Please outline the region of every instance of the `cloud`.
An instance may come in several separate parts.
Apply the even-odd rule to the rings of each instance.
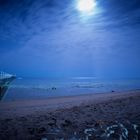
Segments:
[[[132,58],[129,62],[136,62],[132,64],[138,64],[139,55],[140,51],[139,47],[140,25],[140,0],[129,0],[125,1],[119,0],[111,0],[107,1],[103,0],[97,0],[97,8],[94,10],[98,10],[90,17],[85,17],[75,8],[76,0],[29,0],[0,0],[0,23],[0,54],[1,60],[0,66],[3,67],[17,69],[15,68],[20,67],[22,71],[26,70],[27,64],[31,70],[36,69],[36,70],[43,69],[50,69],[50,74],[52,69],[55,70],[55,68],[59,70],[60,66],[64,71],[66,67],[70,68],[73,67],[73,72],[75,69],[74,68],[78,63],[77,69],[84,69],[84,66],[88,68],[95,69],[95,67],[98,71],[101,67],[106,66],[112,65],[116,67],[120,65],[116,62],[120,62],[122,58],[124,61],[121,65],[125,64],[127,60],[126,59]]]
[[[56,0],[35,0],[37,1],[31,0],[22,0],[24,1],[16,0],[1,0],[0,3],[0,19],[2,19],[0,22],[0,32],[1,38],[3,38],[7,39],[7,37],[13,40],[19,40],[25,42],[33,36],[59,29],[64,28],[65,25],[70,28],[71,26],[76,25],[81,25],[79,20],[78,10],[77,12],[75,8],[76,0],[71,1],[67,0],[60,1]],[[97,27],[101,28],[105,28],[109,26],[109,28],[116,26],[127,26],[140,24],[139,16],[140,14],[140,4],[139,0],[131,1],[132,0],[124,1],[119,0],[121,1],[110,0],[110,1],[99,0],[97,1],[98,7],[102,11],[98,13],[85,24],[87,24],[92,28]]]

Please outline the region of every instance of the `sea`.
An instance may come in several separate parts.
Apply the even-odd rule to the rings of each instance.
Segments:
[[[57,97],[67,96],[71,96],[89,94],[97,94],[104,93],[106,94],[111,92],[115,94],[115,92],[122,91],[135,90],[139,90],[140,88],[140,78],[129,78],[109,79],[93,77],[72,77],[70,78],[18,78],[12,82],[3,99],[3,101],[13,101],[24,100],[41,99],[45,99]]]

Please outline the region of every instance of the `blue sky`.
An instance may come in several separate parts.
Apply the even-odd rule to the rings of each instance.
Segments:
[[[8,72],[17,74],[18,76],[35,77],[62,77],[85,76],[108,77],[140,77],[140,0],[107,0],[109,1],[101,0],[96,0],[96,6],[93,10],[91,15],[81,13],[76,7],[78,0],[11,0],[0,0],[0,25],[0,69]]]

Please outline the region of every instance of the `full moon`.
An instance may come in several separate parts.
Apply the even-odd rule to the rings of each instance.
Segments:
[[[94,9],[96,5],[96,4],[95,0],[78,0],[77,7],[77,8],[80,12],[87,13],[91,13]]]

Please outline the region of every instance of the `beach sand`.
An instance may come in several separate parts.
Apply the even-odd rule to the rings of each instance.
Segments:
[[[53,98],[41,100],[28,100],[24,101],[2,102],[0,104],[0,139],[3,140],[64,140],[112,140],[136,140],[140,139],[139,135],[140,127],[140,90],[133,91],[119,92],[103,93],[93,94],[74,96]]]

